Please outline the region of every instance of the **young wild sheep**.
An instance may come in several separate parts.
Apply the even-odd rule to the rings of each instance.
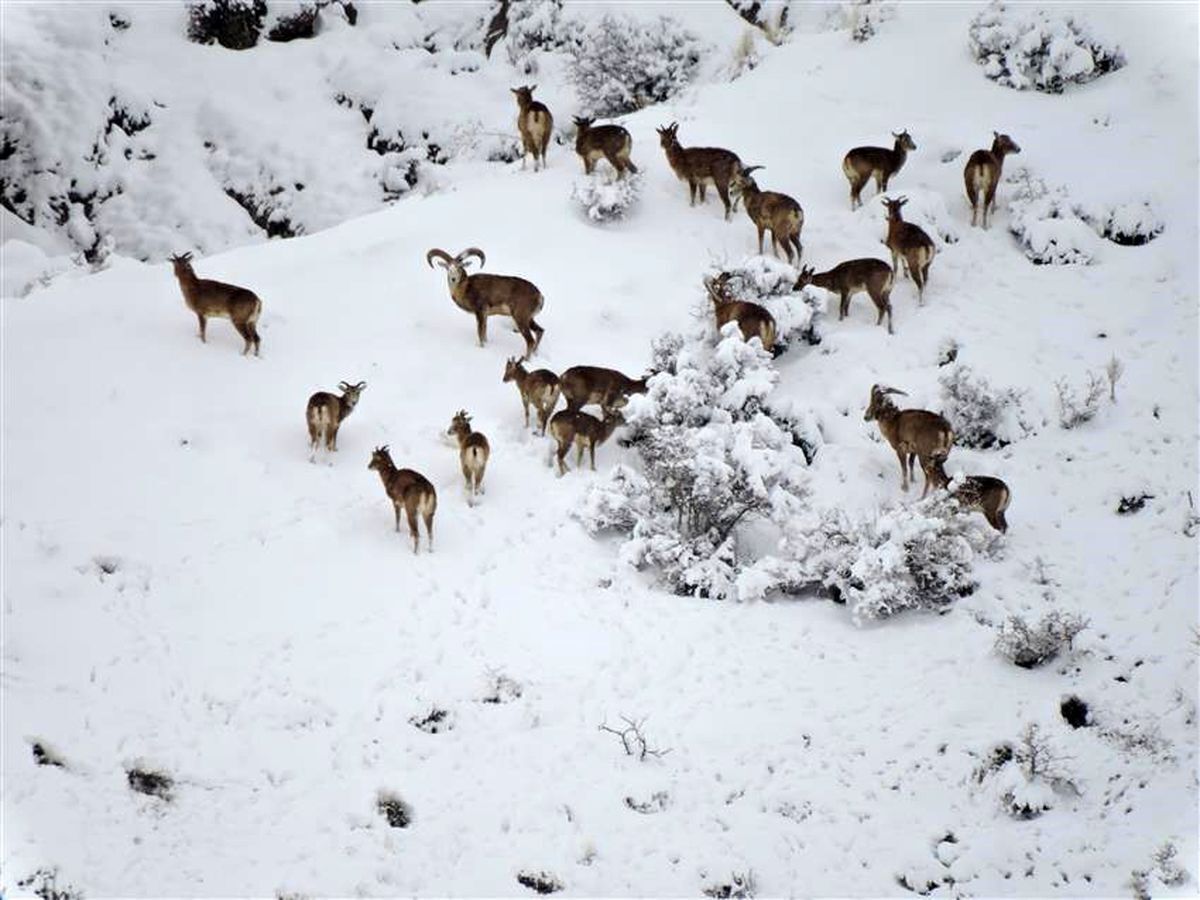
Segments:
[[[519,358],[511,358],[507,360],[502,382],[516,382],[524,409],[525,427],[529,427],[529,411],[531,405],[537,410],[540,433],[545,434],[548,421],[556,405],[560,395],[560,384],[558,376],[548,369],[539,369],[531,372],[526,369]]]
[[[800,290],[810,284],[838,294],[840,298],[839,321],[844,320],[849,311],[850,300],[856,293],[867,292],[878,311],[877,324],[881,324],[886,315],[888,333],[893,334],[893,320],[890,293],[894,283],[893,269],[884,261],[873,258],[860,258],[844,262],[825,272],[817,274],[812,267],[803,267],[795,284],[795,289]]]
[[[490,447],[486,437],[482,433],[473,431],[470,417],[465,410],[460,410],[453,418],[447,433],[457,438],[460,454],[460,462],[468,496],[468,504],[473,506],[476,496],[483,493],[482,481],[490,455]]]
[[[861,192],[868,181],[874,178],[878,194],[887,191],[890,178],[897,173],[904,164],[908,152],[918,149],[906,130],[898,133],[893,132],[894,148],[867,146],[853,148],[844,156],[843,171],[850,184],[850,197],[853,210],[862,205]]]
[[[935,254],[935,244],[918,225],[904,221],[901,209],[907,202],[907,198],[901,197],[894,200],[884,198],[883,202],[887,209],[888,221],[888,231],[885,243],[891,251],[893,271],[900,271],[901,262],[917,287],[919,305],[923,305],[923,291],[927,283],[929,270]]]
[[[320,391],[313,394],[307,403],[306,416],[311,450],[310,461],[315,461],[317,451],[323,442],[327,451],[336,452],[338,431],[341,422],[351,414],[366,386],[366,382],[359,382],[353,385],[343,380],[338,387],[343,393],[339,396],[328,392]]]
[[[1008,525],[1005,514],[1011,499],[1011,493],[1006,483],[1000,479],[989,476],[963,476],[953,491],[953,495],[964,509],[981,511],[989,524],[999,532],[1006,532]],[[932,483],[935,488],[950,488],[951,480],[946,474],[942,459],[931,457],[921,461],[927,484]]]
[[[529,85],[510,89],[516,97],[519,109],[517,123],[523,147],[522,162],[522,169],[526,168],[526,156],[532,155],[534,160],[534,169],[545,168],[545,155],[553,131],[553,116],[545,105],[533,99],[533,92],[538,85]]]
[[[590,468],[595,471],[595,450],[598,445],[604,443],[625,420],[619,411],[605,411],[603,421],[580,411],[564,410],[556,413],[550,421],[549,430],[557,445],[556,456],[560,477],[566,473],[565,457],[573,444],[576,449],[576,468],[580,467],[584,450],[589,450]]]
[[[731,201],[730,189],[736,174],[741,169],[741,162],[737,155],[727,150],[719,148],[693,147],[685,148],[680,145],[677,135],[678,122],[657,129],[661,144],[670,166],[678,177],[689,184],[690,205],[695,206],[698,193],[700,202],[704,204],[707,184],[713,184],[724,205],[726,222],[730,220],[738,202],[735,195]]]
[[[1006,155],[1020,153],[1021,149],[1008,135],[993,132],[994,140],[990,150],[979,149],[972,153],[964,169],[964,178],[966,193],[972,209],[972,226],[976,225],[978,213],[982,212],[982,228],[989,228],[989,213],[994,211],[995,194],[1002,176],[1003,166]]]
[[[245,341],[243,356],[253,349],[255,357],[259,355],[261,341],[256,327],[262,311],[262,301],[250,290],[218,281],[198,278],[191,264],[192,253],[188,252],[181,255],[173,255],[171,259],[175,276],[178,281],[187,307],[198,317],[200,341],[206,342],[206,326],[208,318],[228,318]]]
[[[386,492],[394,507],[396,532],[400,533],[400,521],[402,508],[406,516],[415,555],[419,546],[418,516],[424,519],[427,535],[427,548],[430,553],[433,549],[433,520],[437,505],[436,491],[433,486],[424,476],[411,469],[397,469],[386,445],[374,449],[368,469],[378,471]]]
[[[584,164],[585,174],[592,174],[596,162],[602,158],[606,159],[617,173],[619,178],[623,178],[627,171],[636,174],[639,170],[630,159],[632,140],[630,134],[624,127],[617,125],[594,125],[594,119],[582,117],[575,117],[574,122],[577,128],[575,149]]]
[[[782,193],[760,190],[751,173],[762,166],[740,168],[732,184],[735,194],[741,197],[747,214],[756,227],[758,236],[758,254],[763,254],[763,239],[765,231],[770,230],[774,254],[779,257],[781,244],[788,263],[798,265],[802,255],[800,234],[804,221],[804,213],[799,203],[791,197]]]

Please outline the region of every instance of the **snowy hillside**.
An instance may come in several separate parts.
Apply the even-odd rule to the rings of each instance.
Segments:
[[[644,22],[669,13],[705,46],[691,85],[666,102],[626,115],[641,192],[625,219],[597,225],[572,197],[584,189],[570,118],[582,109],[561,50],[544,49],[530,78],[508,54],[457,48],[451,34],[479,35],[484,6],[374,3],[312,40],[236,51],[187,43],[182,6],[111,6],[132,24],[110,36],[107,12],[5,3],[5,119],[30,97],[79,92],[35,109],[49,192],[96,128],[78,118],[116,86],[135,87],[156,124],[132,136],[126,161],[97,171],[128,198],[68,222],[113,236],[95,272],[77,257],[95,236],[3,211],[3,823],[0,888],[6,896],[520,896],[557,888],[569,896],[1189,896],[1197,894],[1197,271],[1197,13],[1189,6],[1082,5],[1078,16],[1122,47],[1123,66],[1058,93],[1014,89],[990,76],[969,50],[975,5],[895,4],[852,23],[867,41],[802,3],[777,47],[722,4],[636,4]],[[664,331],[685,334],[696,354],[730,355],[799,432],[772,460],[786,460],[802,508],[745,522],[734,537],[742,560],[783,560],[836,516],[873,535],[936,523],[947,501],[902,494],[895,454],[863,414],[873,383],[906,390],[901,404],[946,413],[960,436],[946,471],[1003,478],[1012,490],[1008,533],[997,537],[977,512],[951,516],[972,589],[938,609],[874,618],[859,601],[811,587],[789,593],[749,564],[739,602],[672,593],[659,567],[631,567],[628,535],[584,528],[616,465],[642,470],[639,448],[615,438],[597,450],[597,470],[554,475],[551,442],[524,428],[518,391],[500,378],[523,340],[499,317],[483,349],[426,251],[485,251],[487,272],[525,276],[545,295],[538,366],[604,365],[642,376]],[[890,185],[938,247],[922,307],[911,281],[896,277],[890,337],[864,294],[839,323],[835,295],[786,287],[799,272],[755,259],[755,229],[742,209],[727,223],[715,197],[692,209],[654,130],[675,120],[683,144],[735,149],[764,189],[785,191],[804,205],[804,263],[821,271],[857,255],[888,259],[883,209],[869,185],[862,210],[850,211],[842,155],[906,127],[918,145]],[[774,360],[717,336],[701,277],[739,266],[780,275],[773,311],[813,325]],[[430,123],[483,136],[387,200],[378,181],[402,153],[363,153],[369,124],[359,110],[305,101],[355,86],[376,104],[372,121]],[[198,274],[251,288],[263,300],[261,358],[245,358],[229,321],[213,320],[203,345],[165,256],[192,249]],[[381,443],[438,490],[435,552],[414,556],[369,459]],[[305,234],[271,241],[224,190],[248,159],[276,162]],[[511,85],[536,80],[563,133],[542,173],[488,154],[517,140]],[[1015,138],[990,231],[970,227],[962,165],[999,130]],[[343,379],[368,384],[333,453],[309,462],[304,402]],[[483,498],[470,508],[447,426],[465,408],[492,445]],[[1044,617],[1087,625],[1047,661],[1022,657]],[[909,571],[903,542],[885,539],[862,554],[880,572]],[[420,56],[387,48],[422,44],[438,16],[444,41]],[[625,718],[639,724],[649,752],[622,746]],[[426,92],[395,88],[427,66]],[[605,7],[583,3],[570,14],[594,23]],[[1136,231],[1154,238],[1137,246],[1106,238]]]

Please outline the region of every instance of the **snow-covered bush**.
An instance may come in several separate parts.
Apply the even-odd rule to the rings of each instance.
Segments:
[[[795,289],[797,274],[793,267],[773,257],[759,255],[747,258],[738,265],[711,272],[711,276],[725,275],[722,289],[729,299],[760,304],[770,312],[777,325],[776,351],[780,352],[800,340],[812,346],[821,343],[820,328],[826,308],[826,300],[823,292],[811,288]],[[703,312],[704,318],[711,319],[711,305],[706,302]]]
[[[938,610],[975,590],[972,569],[975,559],[995,555],[1000,544],[994,533],[975,518],[962,512],[953,498],[942,493],[910,505],[893,505],[864,518],[854,518],[839,508],[812,511],[789,523],[784,540],[789,563],[779,571],[781,580],[793,590],[823,588],[850,607],[856,622],[887,618],[907,610]]]
[[[584,31],[579,41],[570,48],[569,76],[577,91],[585,115],[596,117],[610,117],[634,111],[650,104],[665,101],[679,92],[688,84],[701,57],[701,46],[698,39],[671,18],[661,17],[653,24],[639,22],[628,16],[607,14],[598,22]]]
[[[964,364],[958,364],[938,378],[941,389],[942,413],[952,426],[956,445],[979,449],[1000,448],[1018,439],[1028,432],[1020,417],[1022,392],[1013,388],[995,389],[986,379]]]
[[[1016,742],[1004,742],[993,748],[974,772],[974,781],[992,790],[1002,810],[1014,819],[1025,820],[1036,818],[1054,807],[1057,796],[1077,796],[1080,790],[1065,765],[1066,759],[1035,723],[1029,723]]]
[[[757,574],[743,582],[742,574],[753,569],[757,554],[739,542],[739,528],[753,519],[773,521],[778,527],[797,513],[806,491],[805,459],[788,430],[773,419],[765,407],[779,377],[767,351],[743,340],[731,322],[715,348],[700,330],[688,339],[672,334],[657,340],[654,349],[656,373],[645,395],[632,397],[625,409],[630,444],[637,449],[640,467],[619,466],[589,493],[577,516],[592,532],[613,528],[628,535],[620,554],[630,565],[655,567],[676,593],[721,598],[758,596],[769,588]]]
[[[1120,245],[1135,246],[1145,244],[1159,236],[1165,228],[1165,223],[1151,204],[1147,201],[1140,202],[1126,202],[1095,210],[1085,209],[1081,212],[1082,217],[1104,238]]]
[[[572,187],[572,198],[590,221],[602,224],[627,218],[637,204],[642,188],[642,175],[630,173],[625,178],[614,178],[608,173],[595,172],[576,179]]]
[[[1036,264],[1090,264],[1099,252],[1100,243],[1096,232],[1079,215],[1063,187],[1051,188],[1025,168],[1019,168],[1005,179],[1015,187],[1009,202],[1010,216],[1009,229],[1017,238],[1026,256]]]
[[[969,41],[972,54],[983,66],[986,77],[1018,90],[1032,89],[1050,93],[1060,93],[1068,83],[1085,83],[1124,66],[1124,55],[1118,46],[1110,44],[1093,33],[1088,24],[1073,16],[1031,5],[1009,5],[996,1],[977,13],[969,28]]]
[[[1053,610],[1044,615],[1036,625],[1032,625],[1020,616],[1012,616],[1000,627],[995,644],[996,651],[1015,665],[1024,668],[1035,668],[1072,649],[1074,639],[1089,625],[1088,621],[1077,614]]]
[[[847,30],[855,42],[865,42],[874,36],[882,23],[893,17],[895,10],[895,3],[890,0],[845,0],[827,8],[825,26],[829,30]]]
[[[188,5],[188,18],[187,37],[194,42],[204,44],[217,43],[228,49],[241,50],[252,48],[257,43],[267,11],[267,3],[263,0],[198,0]]]

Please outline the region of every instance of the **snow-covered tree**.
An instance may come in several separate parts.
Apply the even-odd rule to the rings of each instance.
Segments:
[[[1124,65],[1125,59],[1121,49],[1096,36],[1086,22],[1074,16],[1028,4],[1009,5],[996,0],[976,15],[969,28],[970,51],[981,64],[987,77],[1007,86],[1020,90],[1031,89],[1051,93],[1061,93],[1067,84],[1088,82]]]
[[[755,519],[772,521],[778,527],[799,512],[806,490],[805,458],[788,428],[772,418],[767,403],[778,379],[769,354],[756,342],[745,342],[731,322],[715,345],[699,330],[688,339],[672,334],[659,339],[654,347],[656,372],[645,395],[632,397],[625,410],[630,442],[637,450],[639,467],[620,466],[590,492],[578,516],[590,530],[616,529],[628,535],[620,555],[632,565],[655,567],[675,592],[702,596],[745,598],[763,593],[761,579],[743,583],[739,576],[760,558],[754,549],[739,542],[741,527]]]

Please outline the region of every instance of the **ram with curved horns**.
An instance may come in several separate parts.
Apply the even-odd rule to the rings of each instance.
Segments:
[[[524,278],[479,272],[467,275],[466,266],[472,257],[477,258],[481,267],[486,262],[485,254],[479,248],[469,247],[453,257],[444,250],[434,248],[427,252],[427,263],[432,267],[435,261],[447,270],[447,278],[450,295],[456,305],[476,318],[478,344],[484,346],[487,340],[487,320],[489,316],[502,315],[509,316],[526,341],[526,360],[537,350],[545,330],[533,318],[544,306],[544,297],[535,285]]]

